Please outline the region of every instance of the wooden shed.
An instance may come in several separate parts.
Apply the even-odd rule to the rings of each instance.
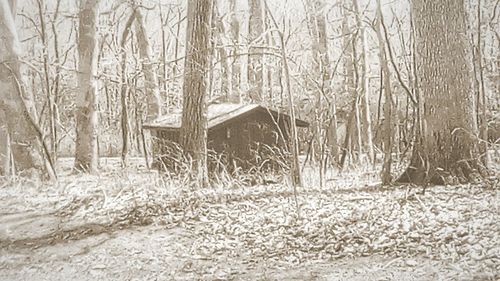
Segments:
[[[213,165],[215,159],[218,164],[222,163],[231,168],[237,167],[246,168],[269,161],[269,152],[285,151],[289,145],[290,137],[289,129],[290,115],[256,104],[246,104],[248,105],[223,103],[210,105],[207,109],[208,131],[209,166]],[[177,150],[180,130],[182,113],[178,111],[158,118],[150,123],[144,125],[145,129],[150,130],[153,141],[153,147],[154,167],[159,168],[175,169],[175,154]],[[295,119],[296,127],[305,127],[309,125],[306,121]]]

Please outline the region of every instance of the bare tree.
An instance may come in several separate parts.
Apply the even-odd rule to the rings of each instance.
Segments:
[[[488,146],[488,131],[486,90],[485,85],[483,59],[483,41],[484,41],[482,33],[482,1],[478,0],[477,3],[476,18],[477,23],[475,32],[476,38],[472,52],[473,58],[474,74],[477,97],[476,96],[477,104],[477,117],[479,130],[479,134],[481,139],[479,146],[481,154],[481,158],[483,165],[488,166],[490,161],[489,159]]]
[[[463,0],[443,0],[438,2],[434,1],[414,0],[412,4],[412,11],[414,16],[416,52],[416,63],[419,70],[417,81],[422,113],[421,120],[422,125],[420,129],[410,165],[400,178],[398,182],[410,182],[420,184],[442,184],[452,182],[457,178],[462,181],[475,181],[483,170],[480,160],[479,146],[477,136],[478,130],[474,116],[472,75],[466,36],[466,16]]]
[[[367,59],[367,54],[366,30],[364,25],[362,21],[362,15],[359,9],[358,0],[353,0],[353,6],[356,18],[357,27],[359,31],[360,35],[358,37],[361,42],[360,63],[360,81],[359,86],[362,96],[363,94],[362,105],[364,110],[363,114],[364,118],[363,121],[365,129],[365,146],[368,153],[368,156],[371,163],[375,162],[374,150],[373,146],[372,135],[371,116],[369,100],[370,86],[369,88],[368,67],[369,63]]]
[[[150,120],[155,118],[161,115],[161,98],[159,90],[158,80],[151,58],[151,50],[148,36],[145,27],[143,15],[139,7],[134,7],[135,21],[135,27],[140,56],[142,64],[142,69],[144,73],[147,104],[147,119]]]
[[[249,41],[248,72],[248,77],[249,95],[251,99],[257,102],[262,102],[263,80],[263,60],[262,49],[254,46],[264,41],[262,37],[264,31],[263,29],[264,23],[263,19],[262,0],[248,0],[249,10]]]
[[[230,0],[230,11],[231,15],[230,30],[231,38],[233,46],[230,53],[232,57],[231,68],[231,75],[232,79],[231,84],[232,88],[230,101],[236,103],[241,103],[241,71],[240,58],[238,54],[239,47],[240,25],[237,14],[236,7],[236,0]]]
[[[211,22],[213,0],[188,0],[188,7],[186,47],[186,55],[184,73],[183,98],[182,123],[180,134],[180,144],[183,148],[186,154],[192,158],[193,162],[193,171],[196,182],[201,186],[208,186],[207,155],[207,132],[206,99],[208,85],[206,80],[210,63],[210,56]]]
[[[97,102],[97,82],[95,77],[97,69],[97,63],[96,24],[98,13],[98,0],[82,0],[80,5],[78,39],[78,56],[79,60],[78,69],[78,83],[79,93],[76,100],[76,131],[75,166],[75,170],[87,172],[96,172],[98,167],[98,156],[97,133],[98,125]]]
[[[294,97],[292,96],[291,85],[290,70],[287,57],[285,39],[283,31],[279,30],[279,27],[273,15],[270,11],[266,0],[264,0],[265,8],[272,22],[274,27],[273,31],[277,35],[280,46],[281,59],[284,72],[284,77],[285,81],[288,100],[290,119],[289,127],[291,135],[291,151],[292,155],[291,162],[291,177],[292,183],[294,187],[294,191],[296,200],[297,200],[297,186],[302,186],[302,179],[300,167],[299,156],[299,148],[298,137],[295,114],[295,110]]]
[[[309,31],[312,38],[312,47],[315,70],[315,76],[319,78],[316,82],[316,89],[315,120],[314,129],[316,138],[315,139],[320,151],[320,183],[323,184],[325,162],[327,158],[325,154],[326,148],[323,133],[324,119],[326,119],[323,108],[324,106],[324,101],[329,99],[331,109],[329,126],[332,128],[329,130],[328,139],[330,145],[331,155],[335,163],[338,156],[337,123],[335,98],[331,95],[335,95],[331,89],[331,75],[326,26],[325,13],[324,15],[325,3],[321,0],[316,0],[305,3],[308,19]]]
[[[0,36],[2,40],[0,44],[0,115],[7,125],[7,134],[2,140],[6,142],[0,145],[11,146],[6,151],[6,161],[10,162],[10,153],[12,156],[16,171],[30,173],[35,172],[47,175],[48,171],[53,177],[52,164],[46,145],[44,147],[42,132],[35,122],[37,119],[33,102],[29,94],[25,92],[22,80],[20,68],[19,57],[21,51],[14,19],[15,8],[15,1],[0,0],[0,14],[3,20],[0,20]],[[47,156],[50,166],[46,166],[44,160],[43,156]],[[4,170],[11,170],[10,165],[5,164]]]
[[[129,139],[129,129],[128,106],[127,97],[129,89],[127,75],[127,60],[126,45],[130,32],[133,23],[135,19],[136,15],[135,11],[132,11],[125,25],[122,33],[120,42],[121,68],[121,88],[120,93],[121,113],[121,117],[120,124],[121,122],[122,145],[121,157],[122,165],[126,166],[128,161]]]
[[[343,169],[348,155],[353,155],[354,148],[356,147],[360,148],[359,115],[359,111],[358,107],[360,95],[358,89],[359,81],[359,77],[357,65],[356,40],[358,36],[358,32],[352,29],[352,16],[351,12],[352,8],[352,1],[345,1],[342,10],[344,14],[342,21],[342,28],[343,44],[345,47],[342,58],[343,58],[344,76],[343,84],[344,90],[352,100],[352,104],[347,123],[343,149],[339,164],[340,168]]]
[[[43,71],[44,85],[43,90],[47,98],[47,102],[49,130],[49,136],[51,151],[50,151],[52,159],[56,159],[57,151],[57,136],[55,112],[55,106],[54,102],[53,93],[50,70],[49,51],[48,25],[45,19],[46,18],[44,8],[45,4],[43,0],[37,0],[38,15],[39,21],[39,30],[41,41],[43,48],[42,60],[43,62]],[[56,5],[59,6],[60,2],[59,0]],[[55,17],[57,16],[57,7]],[[57,49],[57,45],[53,47]]]
[[[227,102],[230,102],[233,96],[232,91],[232,82],[230,68],[228,61],[228,55],[224,45],[224,38],[225,30],[223,22],[219,12],[217,1],[214,2],[213,8],[212,23],[214,32],[213,33],[213,39],[214,48],[213,52],[217,52],[218,58],[219,63],[220,61],[220,90],[222,95]]]
[[[384,158],[381,176],[383,185],[391,184],[392,179],[391,171],[392,159],[392,144],[393,136],[392,105],[393,101],[390,74],[384,38],[382,32],[383,24],[383,17],[380,0],[377,0],[377,7],[375,29],[379,45],[379,58],[381,69],[383,89],[385,98],[384,107],[384,122],[383,129]]]

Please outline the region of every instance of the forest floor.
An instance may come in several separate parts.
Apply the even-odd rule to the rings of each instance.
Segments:
[[[24,181],[0,181],[0,280],[500,280],[500,190],[497,173],[489,185],[430,186],[423,195],[420,188],[407,186],[381,187],[375,183],[376,175],[368,170],[329,176],[324,189],[310,183],[300,189],[296,199],[291,188],[283,184],[247,187],[235,186],[196,190],[191,190],[139,168],[120,169],[114,160],[108,159],[100,176],[72,176],[68,170],[61,169],[62,175],[56,183],[40,183]],[[313,183],[315,176],[309,172],[305,182]]]

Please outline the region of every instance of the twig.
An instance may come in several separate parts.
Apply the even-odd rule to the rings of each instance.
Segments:
[[[402,257],[398,257],[390,261],[381,268],[385,269],[394,263],[402,259]]]

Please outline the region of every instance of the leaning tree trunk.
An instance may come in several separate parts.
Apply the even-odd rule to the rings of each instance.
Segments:
[[[97,124],[98,126],[96,83],[95,75],[97,70],[96,47],[96,25],[98,0],[82,0],[80,5],[78,44],[79,63],[78,70],[78,86],[80,92],[76,99],[76,129],[75,170],[87,172],[96,172],[98,167]]]
[[[24,92],[21,76],[19,60],[20,44],[15,26],[14,11],[14,5],[10,6],[16,1],[0,0],[0,107],[0,115],[5,117],[6,129],[7,134],[2,138],[6,143],[0,143],[0,145],[8,147],[10,143],[10,150],[4,153],[12,155],[16,171],[30,173],[34,171],[46,174],[47,170],[43,158],[43,146],[41,140],[41,132],[34,121],[36,119],[33,102],[28,94]],[[6,161],[9,161],[10,155],[6,155]],[[9,164],[5,168],[10,170]]]
[[[419,133],[409,168],[403,174],[398,181],[422,184],[442,184],[456,182],[455,178],[465,182],[474,181],[483,170],[481,165],[477,134],[478,130],[474,117],[472,78],[466,39],[466,22],[464,0],[446,0],[436,1],[414,0],[412,4],[416,33],[416,63],[419,70],[417,80],[421,98],[422,118],[423,129]]]
[[[187,25],[186,54],[184,73],[183,98],[182,125],[180,133],[180,144],[183,148],[185,152],[193,161],[193,173],[194,179],[200,187],[208,185],[207,159],[207,130],[206,103],[206,97],[208,86],[206,77],[210,66],[210,56],[211,20],[213,0],[189,0],[188,5]]]

